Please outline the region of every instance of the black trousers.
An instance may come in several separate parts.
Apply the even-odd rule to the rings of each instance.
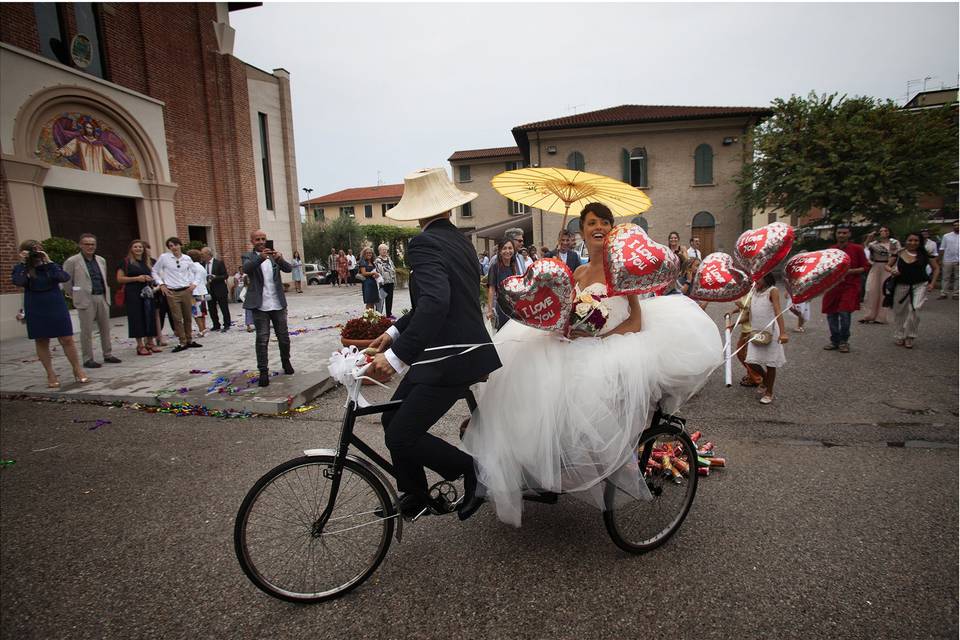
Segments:
[[[256,333],[256,354],[258,370],[262,372],[269,371],[267,350],[270,334],[270,327],[272,323],[277,340],[282,361],[290,360],[290,340],[287,322],[287,309],[270,311],[252,310]]]
[[[220,328],[220,321],[218,311],[218,305],[223,317],[223,326],[231,326],[231,318],[227,294],[217,295],[219,294],[211,294],[211,299],[208,303],[208,310],[211,317],[214,329]]]
[[[386,296],[384,300],[385,308],[385,315],[389,316],[392,315],[392,309],[394,290],[394,283],[391,283],[382,285],[383,290],[386,292]]]
[[[398,410],[382,414],[382,421],[385,431],[385,443],[390,451],[399,491],[426,495],[428,488],[424,467],[431,469],[447,480],[453,480],[473,470],[473,458],[448,442],[428,433],[429,429],[459,400],[467,393],[468,386],[443,387],[411,383],[404,377],[393,396],[394,400],[403,399],[404,403]]]

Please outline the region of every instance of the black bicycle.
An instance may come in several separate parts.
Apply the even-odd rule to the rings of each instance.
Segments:
[[[394,476],[393,466],[354,433],[355,418],[398,409],[402,400],[358,407],[360,379],[348,386],[349,395],[337,449],[304,450],[304,455],[278,465],[259,479],[247,493],[236,518],[234,537],[236,555],[245,574],[260,589],[274,597],[293,602],[314,603],[342,596],[363,583],[381,564],[394,537],[401,542],[404,521],[397,506],[397,494],[387,475]],[[638,500],[609,481],[605,484],[603,521],[612,540],[621,549],[638,555],[662,545],[677,531],[691,508],[697,488],[697,453],[682,419],[656,411],[651,426],[641,433],[637,450],[637,460],[653,500]],[[462,498],[454,485],[442,480],[431,487],[432,506],[409,520],[414,521],[424,515],[452,514]],[[557,502],[557,493],[533,492],[524,498],[541,502]],[[470,391],[464,397],[472,413],[477,404]],[[366,458],[348,453],[352,445]],[[668,454],[673,464],[663,464],[663,455]]]

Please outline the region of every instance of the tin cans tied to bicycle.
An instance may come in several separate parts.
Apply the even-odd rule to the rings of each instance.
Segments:
[[[696,431],[689,436],[696,448],[695,452],[685,452],[683,444],[669,443],[654,448],[646,466],[646,473],[660,473],[666,477],[670,477],[675,483],[681,483],[683,477],[689,476],[692,461],[695,457],[695,471],[698,475],[709,476],[712,470],[726,467],[726,459],[717,454],[715,442],[704,441],[702,431]]]

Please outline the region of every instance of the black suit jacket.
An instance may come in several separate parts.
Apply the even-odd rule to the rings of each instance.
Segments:
[[[566,259],[566,263],[572,272],[576,270],[581,264],[579,255],[571,249],[571,250],[567,252]],[[551,252],[549,257],[560,258],[560,250]]]
[[[428,360],[462,352],[463,348],[428,351],[424,349],[437,346],[486,343],[483,347],[439,362],[412,366],[406,375],[410,382],[440,386],[456,386],[475,383],[502,365],[484,324],[479,298],[481,272],[472,243],[448,220],[442,219],[434,222],[410,241],[406,258],[411,269],[410,286],[412,310],[399,319],[395,325],[400,334],[391,347],[394,353],[401,361],[411,365],[421,360]]]
[[[216,258],[212,258],[211,277],[207,284],[208,292],[215,298],[226,298],[228,295],[226,280],[228,276],[228,271],[223,261]]]
[[[259,253],[252,251],[242,255],[243,272],[249,277],[249,284],[242,308],[254,310],[259,308],[262,304],[263,287],[264,283],[263,274],[261,267],[264,260]],[[292,271],[292,266],[284,260],[275,260],[273,267],[273,279],[282,308],[286,309],[287,305],[280,275],[281,271],[288,273]]]

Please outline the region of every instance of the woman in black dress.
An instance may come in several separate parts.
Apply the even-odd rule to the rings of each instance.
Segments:
[[[379,301],[379,286],[376,279],[377,273],[374,264],[374,253],[372,247],[365,247],[361,252],[361,256],[358,264],[359,274],[364,277],[362,284],[362,297],[366,309],[373,309]]]
[[[13,266],[12,283],[24,289],[24,311],[28,337],[35,340],[37,355],[46,370],[49,388],[57,388],[61,385],[53,367],[49,345],[50,338],[57,338],[72,367],[75,378],[81,384],[90,380],[81,365],[74,340],[71,319],[60,285],[71,278],[57,263],[52,262],[37,241],[27,240],[20,245],[20,261]]]
[[[498,288],[502,281],[513,275],[519,275],[516,267],[517,261],[513,259],[516,254],[516,245],[512,239],[504,239],[497,249],[496,259],[491,262],[487,276],[488,287],[487,292],[487,317],[495,326],[497,330],[503,327],[510,318],[502,308],[497,299]]]
[[[117,281],[124,286],[125,305],[127,313],[129,337],[137,339],[137,354],[148,356],[154,352],[153,339],[156,334],[156,313],[152,289],[152,260],[145,249],[143,241],[136,239],[129,244],[127,255],[118,267],[117,274]],[[143,296],[144,288],[150,291],[149,295]]]

